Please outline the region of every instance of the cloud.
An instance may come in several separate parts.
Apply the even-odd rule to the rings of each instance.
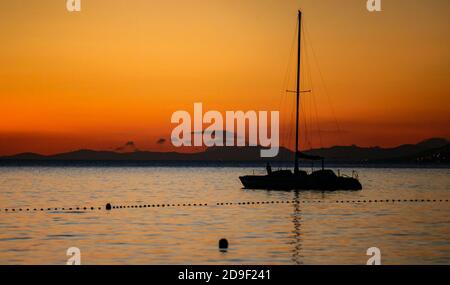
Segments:
[[[115,149],[115,151],[120,152],[128,153],[129,152],[136,152],[140,150],[138,149],[133,141],[129,141],[124,144],[124,145],[119,147]]]
[[[160,145],[165,144],[166,143],[166,139],[165,138],[162,138],[158,139],[156,143]]]

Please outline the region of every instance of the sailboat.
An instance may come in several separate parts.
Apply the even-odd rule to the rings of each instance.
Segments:
[[[308,155],[303,153],[299,150],[299,121],[300,89],[300,69],[301,59],[300,55],[301,43],[301,33],[302,13],[298,10],[298,50],[297,59],[296,114],[296,129],[295,144],[294,167],[294,172],[287,170],[272,171],[269,163],[267,166],[267,175],[249,175],[239,177],[245,189],[287,190],[327,190],[331,191],[336,190],[361,190],[362,186],[357,177],[351,177],[336,175],[332,170],[324,168],[324,158],[317,156]],[[322,169],[309,174],[305,171],[299,169],[299,159],[303,159],[315,161],[322,161]]]

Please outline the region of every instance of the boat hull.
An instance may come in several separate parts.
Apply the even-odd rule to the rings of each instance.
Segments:
[[[328,172],[317,172],[308,175],[303,173],[299,175],[290,173],[291,174],[276,175],[275,174],[258,176],[254,175],[242,176],[239,178],[245,189],[279,190],[316,190],[327,191],[350,190],[356,191],[358,190],[362,190],[362,186],[358,179],[350,177],[345,177],[337,176]]]

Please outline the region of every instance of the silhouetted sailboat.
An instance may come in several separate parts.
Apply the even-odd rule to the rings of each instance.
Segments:
[[[324,169],[324,161],[323,157],[308,155],[300,152],[298,143],[299,135],[299,120],[300,88],[300,64],[301,34],[301,20],[302,14],[300,10],[298,13],[298,43],[297,66],[296,110],[296,132],[295,145],[294,174],[289,170],[272,171],[269,163],[267,166],[267,175],[251,175],[239,177],[243,185],[247,189],[288,190],[361,190],[362,186],[358,179],[353,177],[345,177],[336,175],[332,170]],[[309,174],[305,171],[299,170],[299,158],[309,160],[322,161],[322,169]]]

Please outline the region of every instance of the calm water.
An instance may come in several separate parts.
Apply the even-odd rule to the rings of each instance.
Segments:
[[[335,203],[336,200],[427,199],[450,199],[450,169],[358,169],[364,191],[345,193],[244,191],[237,176],[252,173],[251,168],[172,168],[168,167],[126,168],[51,167],[23,168],[5,167],[0,169],[0,264],[65,264],[67,247],[80,247],[83,264],[324,264],[366,264],[366,249],[375,246],[381,249],[383,264],[450,264],[450,203]],[[108,202],[117,205],[208,203],[208,207],[190,207],[102,210],[73,213],[55,212],[5,212],[4,208],[102,206]],[[272,201],[297,199],[301,204],[280,204],[216,206],[217,202]],[[230,241],[230,250],[224,254],[217,250],[217,241],[224,236]],[[301,203],[320,199],[322,203]],[[341,170],[347,174],[351,170]]]

